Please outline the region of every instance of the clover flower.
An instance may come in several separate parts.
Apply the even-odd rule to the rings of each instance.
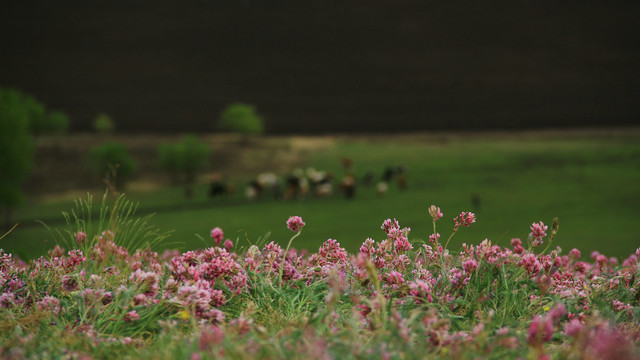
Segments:
[[[472,212],[461,212],[454,220],[455,225],[454,227],[454,231],[456,231],[459,226],[463,226],[468,227],[471,223],[475,223],[476,222],[476,218],[474,213]]]
[[[287,226],[291,231],[296,232],[301,231],[301,230],[305,225],[305,224],[300,216],[291,216],[287,221]]]
[[[81,231],[80,232],[74,233],[75,238],[78,245],[83,245],[86,240],[86,233]]]
[[[224,237],[224,234],[222,229],[218,227],[216,227],[211,230],[210,235],[214,240],[215,245],[218,246],[220,245]]]
[[[134,310],[127,312],[123,317],[123,319],[125,322],[129,322],[139,320],[140,318],[139,314]]]
[[[434,222],[439,220],[439,219],[443,217],[443,215],[440,208],[434,205],[431,205],[428,211]]]
[[[547,224],[546,226],[541,220],[539,223],[532,223],[531,228],[530,226],[531,231],[530,235],[533,240],[532,243],[533,247],[536,247],[542,244],[542,238],[546,236],[546,231],[548,228]]]

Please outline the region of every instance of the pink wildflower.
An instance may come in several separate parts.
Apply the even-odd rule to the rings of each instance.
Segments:
[[[74,234],[76,241],[78,245],[82,245],[85,242],[86,238],[86,233],[85,233],[81,231]]]
[[[546,226],[541,220],[538,224],[534,222],[530,227],[531,231],[530,235],[533,240],[532,244],[534,247],[538,246],[542,244],[542,238],[546,236],[546,231],[548,228],[547,224]]]
[[[14,293],[7,292],[0,295],[0,307],[5,308],[11,308],[15,303],[15,297]]]
[[[421,300],[418,298],[426,298],[428,302],[434,302],[431,294],[431,290],[428,282],[419,279],[414,281],[409,284],[409,295],[415,297],[415,301],[420,304]]]
[[[218,227],[216,227],[211,230],[210,235],[214,240],[215,245],[218,246],[219,246],[222,241],[224,237],[224,234],[222,229]]]
[[[511,239],[511,244],[513,248],[514,253],[518,254],[522,254],[524,251],[524,249],[522,245],[522,241],[518,238],[515,238]]]
[[[231,251],[234,245],[232,241],[230,239],[226,239],[224,243],[224,247],[227,251]]]
[[[229,327],[234,330],[240,335],[244,335],[249,332],[253,323],[253,319],[251,318],[246,318],[242,315],[239,316],[239,317],[233,320],[229,323]]]
[[[100,239],[104,241],[111,241],[113,240],[115,235],[114,234],[111,230],[106,230],[102,232]]]
[[[287,221],[287,226],[291,231],[296,232],[301,231],[301,230],[305,225],[305,224],[300,216],[291,216]]]
[[[393,221],[389,218],[383,222],[383,223],[381,227],[382,231],[383,229],[385,233],[389,234],[392,229],[394,229],[397,231],[400,227],[400,226],[397,220],[395,218]]]
[[[404,283],[404,278],[402,274],[396,271],[391,272],[385,276],[384,280],[388,283],[392,285],[400,285]]]
[[[434,222],[439,220],[439,219],[443,217],[443,215],[440,208],[435,206],[436,205],[431,205],[429,208],[429,213],[432,217]]]
[[[520,265],[524,267],[531,275],[536,275],[540,272],[543,267],[534,254],[528,253],[523,256],[521,260]]]
[[[440,237],[440,234],[438,233],[434,233],[436,234],[432,234],[429,236],[429,240],[433,243],[437,243]]]
[[[373,239],[369,238],[367,238],[363,243],[361,247],[360,248],[360,253],[364,254],[368,256],[374,251],[374,246],[375,242]]]
[[[533,320],[529,327],[527,339],[528,343],[533,346],[538,346],[551,340],[553,333],[553,321],[549,318],[544,318],[538,315]]]
[[[454,229],[455,232],[459,226],[463,226],[468,227],[471,223],[475,223],[476,219],[475,214],[471,212],[462,212],[455,218],[454,219],[455,224]]]
[[[125,322],[129,322],[134,321],[139,319],[140,317],[136,311],[134,310],[129,312],[124,315],[123,319]]]
[[[204,351],[209,350],[214,347],[220,344],[223,340],[225,335],[223,330],[217,326],[214,325],[204,328],[198,341],[200,350]]]
[[[595,257],[594,261],[595,260],[598,266],[602,267],[606,265],[608,261],[607,257],[605,255],[599,254]]]
[[[395,252],[398,253],[404,252],[412,249],[413,247],[407,239],[406,237],[402,235],[395,239],[394,242]]]
[[[474,259],[471,259],[467,260],[462,263],[463,268],[465,271],[466,272],[470,274],[474,272],[477,269],[478,265],[478,261]]]
[[[633,307],[629,304],[625,304],[622,302],[618,300],[614,299],[612,302],[613,307],[616,312],[620,312],[629,309],[630,309]]]
[[[584,325],[577,319],[573,319],[564,325],[564,332],[567,336],[574,337],[575,337],[583,331],[584,327]]]
[[[602,326],[595,329],[595,331],[589,333],[590,341],[587,341],[587,347],[586,351],[591,355],[593,359],[603,359],[607,360],[620,359],[630,359],[637,358],[637,354],[634,350],[634,343],[628,339],[616,328],[609,326]]]
[[[566,314],[566,310],[564,305],[561,303],[557,303],[549,312],[549,316],[551,317],[552,321],[557,321]]]
[[[449,272],[449,280],[452,285],[457,286],[463,286],[467,284],[469,280],[469,276],[466,275],[463,270],[460,269],[456,267],[453,267]]]
[[[137,294],[133,299],[133,304],[136,306],[142,305],[147,303],[148,299],[146,295],[142,294]]]
[[[72,276],[66,275],[62,277],[62,284],[64,289],[68,292],[69,292],[73,291],[77,289],[78,285],[76,278]]]
[[[581,253],[578,249],[574,248],[569,253],[569,257],[575,260],[579,259],[581,255]]]

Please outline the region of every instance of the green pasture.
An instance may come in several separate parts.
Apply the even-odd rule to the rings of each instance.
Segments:
[[[462,211],[476,211],[478,222],[459,231],[449,247],[457,250],[462,242],[477,244],[486,238],[502,246],[507,246],[512,237],[526,238],[532,222],[541,220],[548,224],[557,216],[560,221],[560,230],[555,243],[567,251],[576,246],[587,256],[593,249],[612,256],[627,256],[640,246],[638,223],[640,215],[640,137],[635,131],[625,135],[591,136],[535,135],[481,135],[384,138],[337,138],[335,146],[311,154],[306,162],[319,170],[331,171],[338,182],[345,173],[340,164],[341,159],[347,157],[353,161],[355,175],[359,180],[368,171],[375,171],[377,181],[387,165],[406,165],[408,188],[403,192],[392,182],[386,196],[378,196],[374,187],[358,186],[355,199],[349,200],[337,195],[331,198],[310,198],[293,201],[274,201],[269,196],[254,202],[244,199],[242,188],[228,198],[206,199],[206,185],[197,186],[194,200],[183,199],[181,188],[168,188],[155,192],[128,194],[128,198],[140,203],[139,214],[155,213],[150,222],[162,230],[174,230],[169,248],[180,242],[183,249],[210,246],[209,230],[216,226],[223,227],[226,236],[242,245],[255,242],[270,232],[270,239],[286,244],[292,234],[284,225],[290,215],[301,215],[308,224],[292,246],[316,250],[327,238],[334,238],[350,251],[356,251],[365,238],[382,239],[381,223],[387,218],[397,218],[402,226],[412,227],[411,238],[418,243],[432,232],[432,224],[426,208],[432,204],[440,205],[445,217],[438,222],[438,232],[446,239],[451,232],[453,218]],[[31,204],[16,212],[20,224],[15,231],[0,241],[0,247],[27,259],[36,256],[55,244],[51,235],[34,220],[41,219],[54,228],[61,228],[59,211],[72,209],[73,201]],[[471,196],[480,197],[481,208],[472,209]]]

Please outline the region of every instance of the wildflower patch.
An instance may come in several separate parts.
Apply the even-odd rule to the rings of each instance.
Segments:
[[[640,357],[640,249],[623,259],[610,258],[596,251],[586,260],[576,248],[565,253],[553,243],[559,224],[555,219],[550,228],[541,221],[532,223],[528,240],[511,239],[511,247],[501,247],[486,239],[454,251],[447,246],[454,234],[477,221],[475,213],[463,212],[454,218],[446,243],[440,242],[444,216],[440,208],[431,205],[427,211],[433,223],[433,234],[425,234],[426,242],[411,240],[411,229],[390,218],[382,222],[380,239],[366,238],[357,253],[349,254],[335,238],[320,243],[316,252],[308,253],[295,249],[295,238],[302,234],[305,223],[299,216],[290,216],[285,225],[294,233],[284,249],[275,241],[239,248],[216,226],[211,231],[212,247],[185,252],[169,251],[160,254],[148,248],[131,251],[119,244],[119,230],[105,230],[93,239],[82,230],[72,233],[77,249],[53,248],[46,257],[25,263],[0,249],[0,356],[4,358],[60,357],[213,358],[221,357],[240,358],[511,358],[628,359]]]

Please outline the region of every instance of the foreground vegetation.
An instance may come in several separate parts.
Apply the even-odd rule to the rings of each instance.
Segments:
[[[436,206],[424,207],[423,220],[431,228],[427,241],[412,241],[411,230],[390,219],[384,220],[374,239],[366,238],[357,252],[349,253],[334,239],[325,240],[314,253],[295,250],[297,242],[305,236],[306,223],[298,216],[288,218],[285,229],[293,235],[285,247],[259,238],[252,244],[233,243],[218,226],[209,231],[208,248],[185,252],[169,251],[160,254],[151,250],[166,238],[143,218],[134,218],[131,204],[120,198],[113,206],[103,203],[101,215],[91,220],[81,209],[88,207],[83,201],[77,212],[69,216],[67,231],[59,233],[59,244],[44,257],[25,263],[4,252],[0,252],[0,355],[4,358],[183,358],[198,359],[222,357],[237,358],[435,358],[628,359],[640,356],[640,249],[623,258],[610,258],[595,251],[588,261],[580,261],[580,250],[555,247],[559,226],[557,219],[548,225],[538,220],[529,226],[527,238],[512,238],[508,247],[500,247],[487,240],[452,248],[450,240],[477,225],[475,213],[445,214]]]

